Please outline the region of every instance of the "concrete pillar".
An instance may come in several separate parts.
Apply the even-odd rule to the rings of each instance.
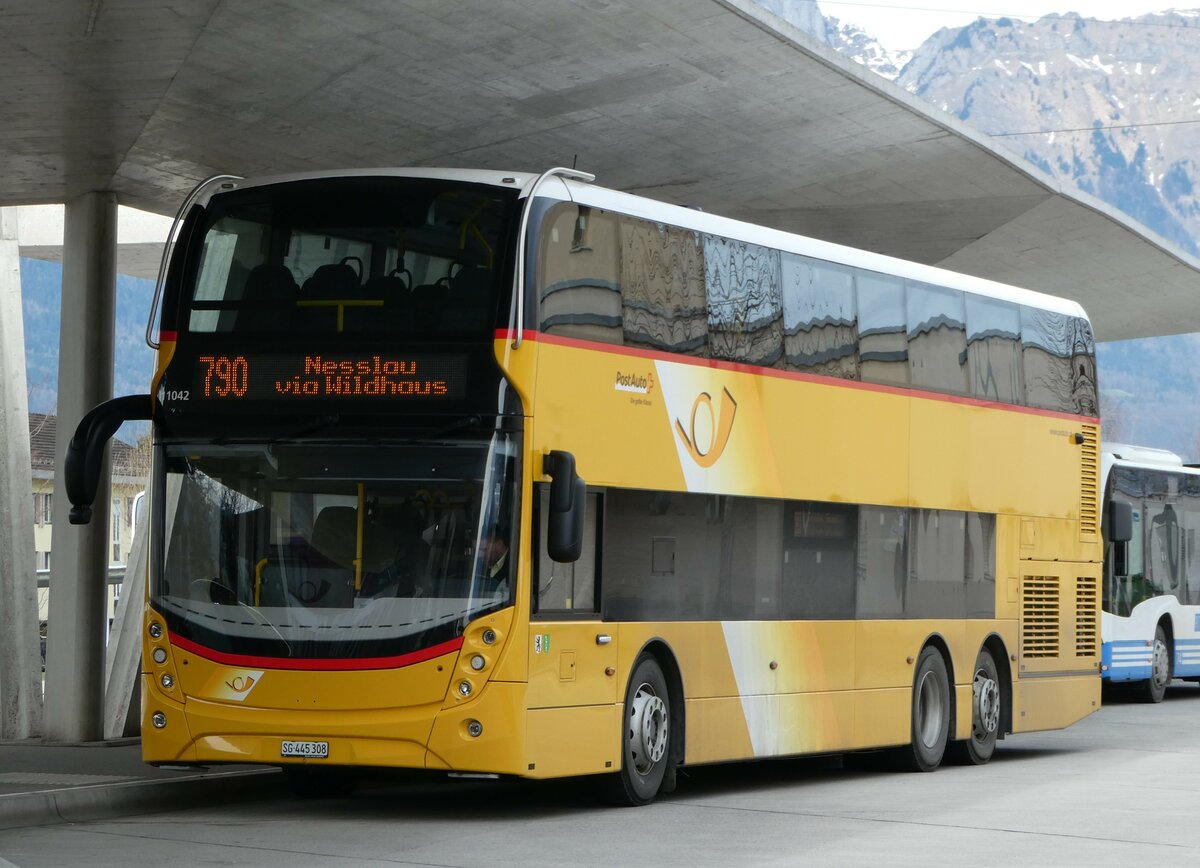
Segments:
[[[92,523],[80,527],[69,524],[69,508],[62,472],[67,445],[84,413],[112,396],[115,310],[117,203],[114,193],[89,193],[65,204],[62,304],[59,366],[55,485],[53,503],[53,541],[49,598],[44,740],[71,744],[103,738],[103,711],[106,616],[106,582],[108,561],[109,469],[107,460],[102,473]]]
[[[14,213],[0,208],[0,739],[22,739],[38,734],[41,717],[41,681],[33,526],[31,459],[28,423],[28,402],[18,244]]]

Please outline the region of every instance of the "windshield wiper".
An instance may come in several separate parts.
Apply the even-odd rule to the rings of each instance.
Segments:
[[[406,445],[426,443],[431,440],[439,439],[449,434],[462,429],[477,426],[482,423],[482,417],[478,414],[472,414],[457,419],[438,429],[428,432],[423,432],[419,438],[415,437],[402,441]]]
[[[270,443],[278,443],[297,439],[340,424],[341,420],[340,414],[328,414],[326,415],[318,416],[296,430],[280,437],[273,438]]]
[[[477,414],[473,414],[458,419],[429,435],[430,439],[437,439],[451,433],[465,428],[477,426],[482,422],[481,416]]]
[[[286,650],[285,656],[291,657],[293,652],[291,644],[287,641],[277,627],[272,623],[255,607],[250,606],[239,599],[234,591],[224,583],[212,578],[200,578],[192,580],[191,585],[202,584],[208,585],[208,592],[209,600],[217,605],[236,605],[243,611],[249,614],[259,625],[267,627],[283,645]]]

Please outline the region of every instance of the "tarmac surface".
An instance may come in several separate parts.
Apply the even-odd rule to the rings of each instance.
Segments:
[[[278,790],[278,770],[273,767],[221,766],[187,771],[155,768],[142,762],[140,740],[133,738],[77,745],[45,744],[38,740],[0,741],[0,830],[59,822],[75,822],[204,804],[219,794],[223,801],[240,794],[250,797]]]

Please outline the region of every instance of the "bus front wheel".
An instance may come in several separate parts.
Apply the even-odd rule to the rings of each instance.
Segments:
[[[1147,702],[1152,703],[1161,702],[1165,695],[1166,689],[1171,679],[1171,653],[1163,626],[1159,624],[1156,628],[1155,636],[1152,644],[1151,677],[1143,683],[1142,699]]]
[[[620,770],[611,783],[613,800],[620,805],[636,806],[648,804],[660,792],[669,767],[673,760],[671,748],[671,700],[665,676],[654,656],[643,655],[634,666],[625,697],[622,731],[622,758]]]
[[[981,765],[987,763],[993,755],[999,733],[1002,698],[997,666],[990,651],[985,648],[980,651],[975,663],[972,687],[972,729],[968,739],[952,742],[949,747],[951,758],[958,763],[966,765]]]
[[[911,741],[909,745],[897,750],[896,758],[902,768],[912,771],[926,772],[935,770],[941,763],[948,742],[950,715],[950,698],[948,678],[945,662],[938,650],[931,646],[925,646],[917,660],[912,697]]]

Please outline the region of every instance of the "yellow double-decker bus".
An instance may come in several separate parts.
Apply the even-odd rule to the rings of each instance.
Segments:
[[[463,170],[400,169],[208,182],[182,208],[157,322],[158,367],[151,393],[102,404],[82,423],[67,463],[76,520],[86,520],[104,439],[122,418],[152,417],[155,447],[142,687],[144,759],[153,764],[271,763],[302,772],[372,766],[535,778],[601,774],[619,801],[640,805],[673,788],[680,765],[885,748],[905,767],[932,771],[946,758],[984,764],[1005,734],[1064,727],[1097,709],[1100,691],[1098,417],[1092,329],[1076,303],[599,188],[584,173],[555,169],[539,176]]]

